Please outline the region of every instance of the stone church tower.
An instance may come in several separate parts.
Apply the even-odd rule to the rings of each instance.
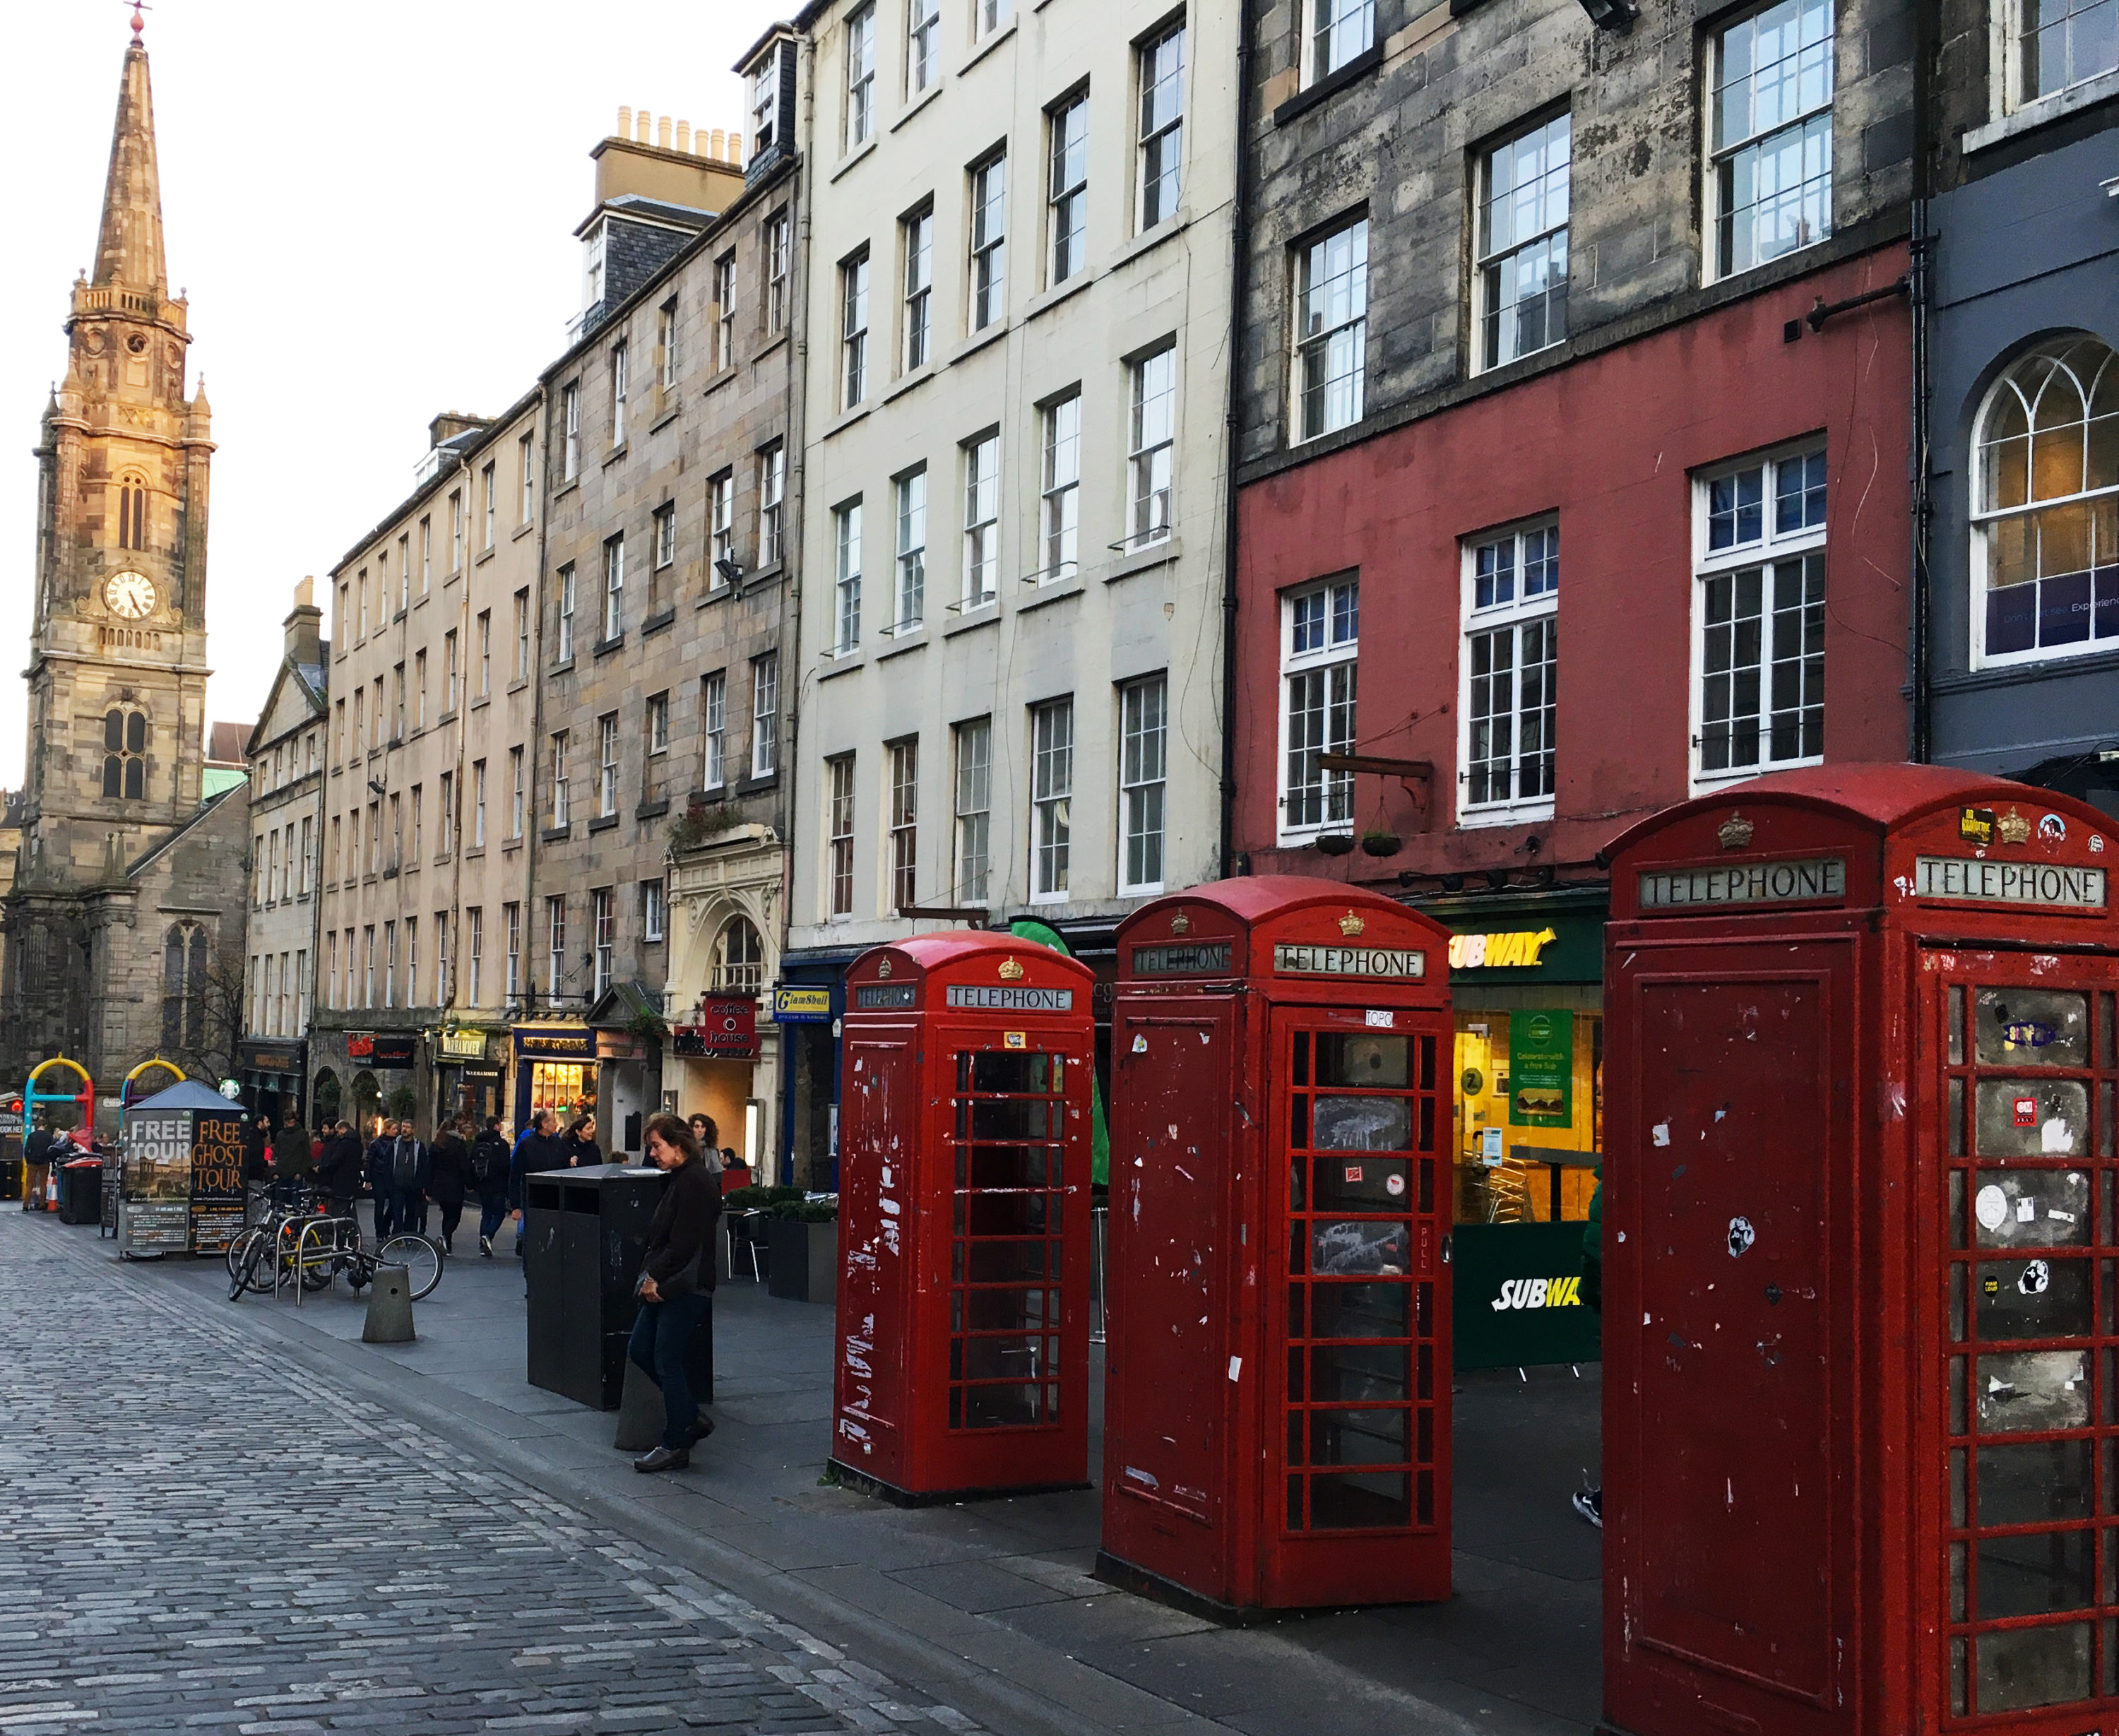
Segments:
[[[136,1061],[158,1051],[209,1067],[220,961],[241,958],[245,826],[240,799],[202,805],[207,677],[205,629],[211,418],[203,387],[186,397],[188,306],[168,290],[147,53],[136,24],[123,67],[93,271],[72,285],[66,373],[44,412],[39,446],[35,600],[29,670],[29,747],[17,873],[0,916],[7,942],[0,1000],[0,1084],[13,1090],[36,1059],[61,1052],[90,1067],[102,1094]]]

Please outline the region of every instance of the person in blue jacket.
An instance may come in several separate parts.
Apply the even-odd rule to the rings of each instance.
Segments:
[[[526,1195],[525,1179],[528,1174],[569,1167],[569,1154],[565,1144],[558,1135],[556,1114],[549,1108],[537,1111],[528,1130],[518,1138],[511,1158],[508,1200],[516,1225],[515,1252],[519,1258],[524,1257],[524,1208]]]
[[[397,1123],[386,1118],[379,1123],[376,1137],[369,1143],[364,1154],[365,1177],[373,1199],[374,1231],[377,1246],[401,1229],[401,1205],[392,1178],[392,1160],[397,1133]]]

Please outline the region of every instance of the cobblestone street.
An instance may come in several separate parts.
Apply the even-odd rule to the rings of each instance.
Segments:
[[[116,1266],[73,1234],[0,1212],[0,1307],[24,1327],[0,1377],[0,1470],[13,1498],[0,1525],[0,1595],[12,1613],[0,1642],[0,1729],[9,1736],[81,1730],[743,1731],[780,1733],[979,1727],[576,1511],[480,1465],[461,1448],[305,1370],[288,1369],[238,1326],[202,1311],[198,1291],[158,1295],[153,1275]]]

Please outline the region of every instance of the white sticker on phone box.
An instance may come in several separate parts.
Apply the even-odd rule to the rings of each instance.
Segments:
[[[2015,1202],[2015,1213],[2018,1223],[2029,1224],[2036,1220],[2036,1201],[2029,1198],[2019,1197]]]
[[[1981,1187],[1975,1197],[1974,1209],[1979,1224],[1988,1231],[1998,1229],[2005,1222],[2008,1213],[2008,1201],[2004,1189],[1998,1185],[1990,1183]]]
[[[1368,1027],[1390,1029],[1394,1026],[1394,1012],[1390,1010],[1367,1010],[1365,1014],[1366,1023]]]
[[[1233,1382],[1240,1378],[1241,1363],[1241,1356],[1231,1356],[1228,1364],[1228,1379]]]

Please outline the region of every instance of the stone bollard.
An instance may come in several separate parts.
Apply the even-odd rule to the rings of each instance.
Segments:
[[[415,1339],[407,1271],[404,1268],[387,1266],[378,1267],[369,1294],[362,1341],[377,1344],[410,1342]]]
[[[635,1452],[648,1451],[661,1443],[665,1423],[665,1414],[660,1388],[628,1355],[625,1360],[624,1382],[614,1443],[616,1449]]]

